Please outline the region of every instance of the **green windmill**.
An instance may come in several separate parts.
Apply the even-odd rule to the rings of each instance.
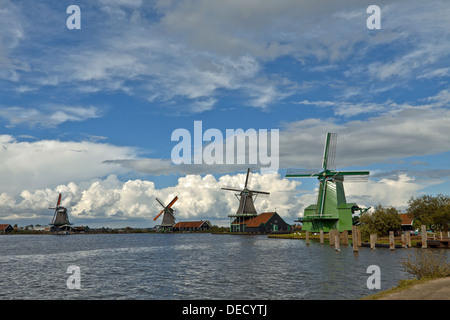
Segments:
[[[368,210],[360,208],[356,203],[347,203],[343,186],[344,179],[354,181],[368,181],[369,171],[337,171],[334,164],[336,149],[337,133],[327,133],[322,166],[322,170],[318,172],[309,172],[303,169],[288,169],[285,177],[292,178],[318,177],[319,183],[319,191],[316,204],[309,205],[304,211],[304,215],[295,221],[303,223],[302,229],[311,232],[318,232],[321,230],[327,232],[333,229],[337,229],[341,231],[352,229],[352,214],[360,211],[361,214]]]

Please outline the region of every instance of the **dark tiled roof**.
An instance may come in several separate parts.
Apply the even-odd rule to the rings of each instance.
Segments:
[[[271,217],[276,213],[274,212],[264,212],[266,213],[261,213],[261,214],[251,219],[246,221],[247,223],[246,227],[258,227],[262,224],[266,224]]]
[[[179,222],[174,225],[173,228],[188,228],[201,227],[205,221],[191,221],[189,222]]]

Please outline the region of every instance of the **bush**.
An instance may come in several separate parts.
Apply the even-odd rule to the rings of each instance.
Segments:
[[[367,241],[370,234],[376,234],[380,237],[389,235],[389,231],[397,231],[401,230],[401,218],[396,208],[390,207],[384,207],[380,204],[374,208],[374,212],[370,213],[368,212],[361,216],[359,220],[361,225],[360,229],[361,231],[361,237],[363,241]]]
[[[434,278],[450,276],[450,265],[447,261],[446,256],[444,251],[434,252],[429,249],[422,249],[418,250],[415,250],[415,260],[413,260],[411,255],[406,259],[402,259],[401,264],[404,271],[414,276],[418,279],[427,278]]]

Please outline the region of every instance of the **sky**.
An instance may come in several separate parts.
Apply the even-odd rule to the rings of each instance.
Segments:
[[[243,188],[247,166],[252,168],[250,188],[271,193],[256,199],[257,212],[277,211],[287,223],[294,223],[306,207],[316,201],[318,180],[284,178],[287,167],[320,171],[326,132],[337,132],[336,168],[343,170],[370,170],[369,181],[345,184],[347,200],[363,207],[392,206],[404,212],[410,199],[424,194],[450,194],[450,180],[450,6],[447,0],[308,1],[304,0],[246,1],[174,0],[69,0],[0,0],[0,223],[24,225],[50,223],[59,192],[73,225],[120,227],[152,227],[161,207],[155,197],[168,204],[176,195],[176,221],[208,220],[219,226],[230,225],[227,215],[237,210],[238,201],[234,193],[220,187]],[[249,159],[255,153],[248,148],[244,164],[235,160],[209,163],[204,152],[234,139],[225,133],[238,129],[269,133],[269,150],[277,170],[263,172],[261,153],[256,164]],[[191,147],[192,162],[174,164],[174,152],[182,144]],[[67,10],[70,5],[78,6],[80,15]],[[190,139],[177,137],[176,132],[190,133]],[[367,8],[375,4],[380,8],[379,15]],[[194,154],[204,155],[200,163],[193,162]],[[379,28],[368,27],[375,21],[380,21]],[[216,134],[207,139],[206,132]]]

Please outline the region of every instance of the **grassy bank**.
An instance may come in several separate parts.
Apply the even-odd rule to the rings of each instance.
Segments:
[[[400,280],[397,286],[394,287],[377,293],[360,299],[358,300],[378,300],[383,298],[389,295],[394,293],[398,293],[413,287],[413,286],[425,283],[431,280],[437,279],[437,277],[432,277],[430,278],[414,279]]]
[[[371,295],[360,300],[374,300],[381,299],[390,294],[397,293],[417,285],[425,283],[431,280],[450,277],[450,263],[447,262],[447,257],[444,251],[420,250],[413,255],[409,255],[409,257],[401,260],[400,264],[405,272],[415,277],[416,278],[405,280],[401,280],[396,287]]]

